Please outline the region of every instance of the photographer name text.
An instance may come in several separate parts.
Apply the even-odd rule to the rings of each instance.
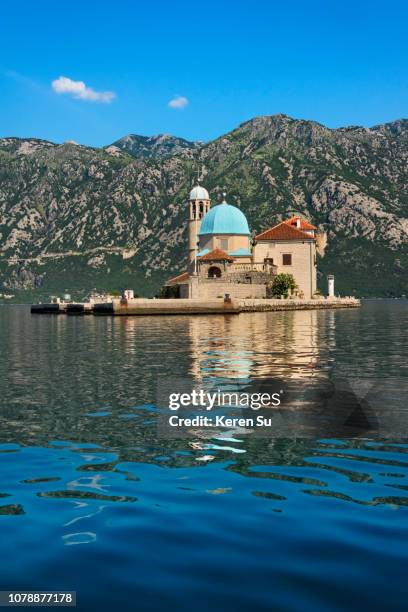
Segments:
[[[213,417],[209,416],[181,417],[177,415],[170,416],[168,421],[170,426],[175,427],[223,427],[230,428],[267,427],[271,427],[273,419],[257,415],[256,418],[250,417],[227,417],[223,415],[218,415]]]

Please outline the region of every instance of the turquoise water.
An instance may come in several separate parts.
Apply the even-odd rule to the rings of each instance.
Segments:
[[[0,556],[2,560],[0,590],[76,590],[79,609],[167,610],[252,609],[285,610],[406,609],[408,545],[408,459],[406,397],[408,374],[408,301],[367,302],[361,310],[250,314],[237,316],[116,318],[32,316],[26,307],[0,306]],[[267,381],[282,381],[294,389],[310,391],[306,408],[315,405],[322,389],[344,379],[361,405],[375,410],[381,426],[374,431],[361,427],[349,437],[328,438],[319,421],[311,427],[294,429],[292,435],[259,438],[249,432],[196,432],[196,438],[166,440],[157,431],[156,386],[161,377],[186,379],[192,387],[205,383],[224,389],[235,380],[253,389]],[[295,412],[302,413],[306,405],[295,405]]]

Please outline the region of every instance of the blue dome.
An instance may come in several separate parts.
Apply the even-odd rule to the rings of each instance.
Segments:
[[[201,224],[200,230],[198,235],[219,234],[250,235],[248,224],[245,215],[236,207],[225,202],[224,202],[211,208],[204,218]]]

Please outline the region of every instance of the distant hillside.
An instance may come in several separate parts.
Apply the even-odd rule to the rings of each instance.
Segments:
[[[337,290],[345,294],[381,296],[408,294],[408,120],[401,120],[371,128],[351,127],[332,130],[314,122],[295,120],[283,115],[251,119],[231,132],[207,144],[193,143],[170,136],[146,137],[130,135],[100,150],[70,143],[59,145],[36,139],[0,138],[0,293],[15,293],[18,299],[29,299],[68,289],[79,297],[91,288],[118,289],[125,286],[134,287],[140,294],[153,294],[167,276],[183,268],[186,251],[186,201],[199,164],[214,204],[220,201],[222,191],[226,188],[229,201],[240,206],[247,216],[253,229],[259,231],[294,213],[301,213],[328,234],[328,242],[324,255],[319,261],[319,284],[325,288],[325,274],[335,272]]]
[[[149,137],[132,134],[128,134],[115,142],[111,145],[135,157],[156,158],[160,158],[169,155],[174,155],[181,152],[195,151],[201,147],[204,143],[192,142],[167,134],[162,134],[155,136]]]

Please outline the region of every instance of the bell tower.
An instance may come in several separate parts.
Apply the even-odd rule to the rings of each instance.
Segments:
[[[190,266],[194,262],[198,251],[198,232],[199,232],[202,220],[211,207],[211,201],[207,190],[198,184],[190,191],[189,202],[188,236],[189,262]]]

